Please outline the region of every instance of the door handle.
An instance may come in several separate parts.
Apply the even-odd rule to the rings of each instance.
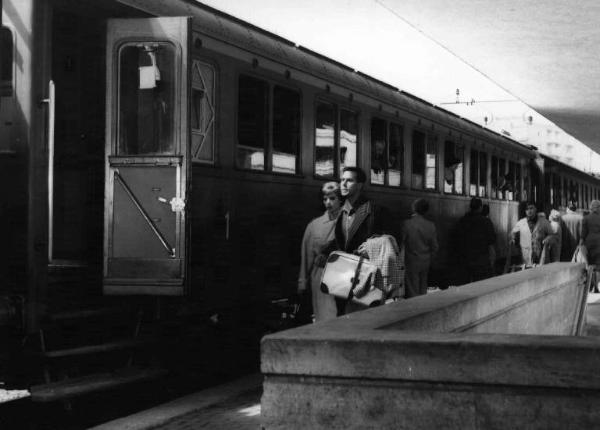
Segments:
[[[230,213],[228,210],[225,215],[226,225],[226,232],[225,237],[226,235],[226,240],[229,240],[230,222]]]
[[[160,196],[156,198],[160,202],[165,204],[169,204],[171,207],[172,212],[181,212],[185,210],[185,200],[179,197],[174,197],[169,200],[166,198]]]
[[[47,139],[48,161],[48,234],[48,260],[50,263],[53,259],[53,208],[54,186],[54,167],[55,145],[55,117],[56,113],[55,106],[55,84],[51,79],[48,84],[48,98],[42,99],[41,103],[48,103],[48,134]]]

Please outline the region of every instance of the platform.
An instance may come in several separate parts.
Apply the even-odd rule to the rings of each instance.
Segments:
[[[257,374],[245,377],[217,387],[210,388],[142,412],[97,426],[92,430],[171,430],[216,429],[241,430],[261,428],[260,415],[260,402],[262,391],[262,375]],[[586,335],[600,338],[600,294],[596,293],[588,296],[586,316]]]

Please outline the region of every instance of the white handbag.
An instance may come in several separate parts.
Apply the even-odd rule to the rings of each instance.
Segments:
[[[376,276],[381,276],[378,267],[363,257],[358,256],[339,251],[334,251],[329,256],[324,270],[322,276],[320,288],[323,293],[332,295],[338,298],[349,300],[367,307],[379,305],[383,303],[383,292],[379,289],[374,287],[374,281]]]

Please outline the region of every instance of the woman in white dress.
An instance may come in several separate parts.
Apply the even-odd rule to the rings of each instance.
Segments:
[[[321,189],[322,200],[326,210],[324,214],[312,220],[307,226],[303,237],[301,249],[301,263],[298,284],[298,292],[302,295],[309,287],[311,292],[314,318],[315,323],[337,317],[337,310],[333,296],[325,294],[320,291],[320,281],[327,257],[322,252],[328,243],[335,238],[334,231],[335,223],[341,207],[341,196],[339,184],[335,182],[326,182]]]

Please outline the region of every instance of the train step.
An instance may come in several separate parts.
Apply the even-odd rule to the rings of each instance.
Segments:
[[[35,385],[30,388],[31,398],[33,402],[50,402],[62,400],[66,400],[89,393],[107,390],[130,384],[148,381],[160,378],[166,375],[167,371],[161,368],[144,368],[128,367],[108,372],[89,375],[77,378],[69,378],[61,381]]]
[[[42,353],[43,357],[51,359],[86,355],[90,354],[103,353],[122,350],[133,349],[148,344],[151,340],[143,339],[127,339],[121,340],[92,345],[85,345],[77,347],[53,350],[47,350]]]
[[[104,307],[102,308],[79,309],[70,311],[65,311],[48,315],[45,319],[45,323],[67,323],[73,321],[78,321],[83,319],[106,318],[117,315],[122,315],[128,312],[130,310],[116,307]]]

